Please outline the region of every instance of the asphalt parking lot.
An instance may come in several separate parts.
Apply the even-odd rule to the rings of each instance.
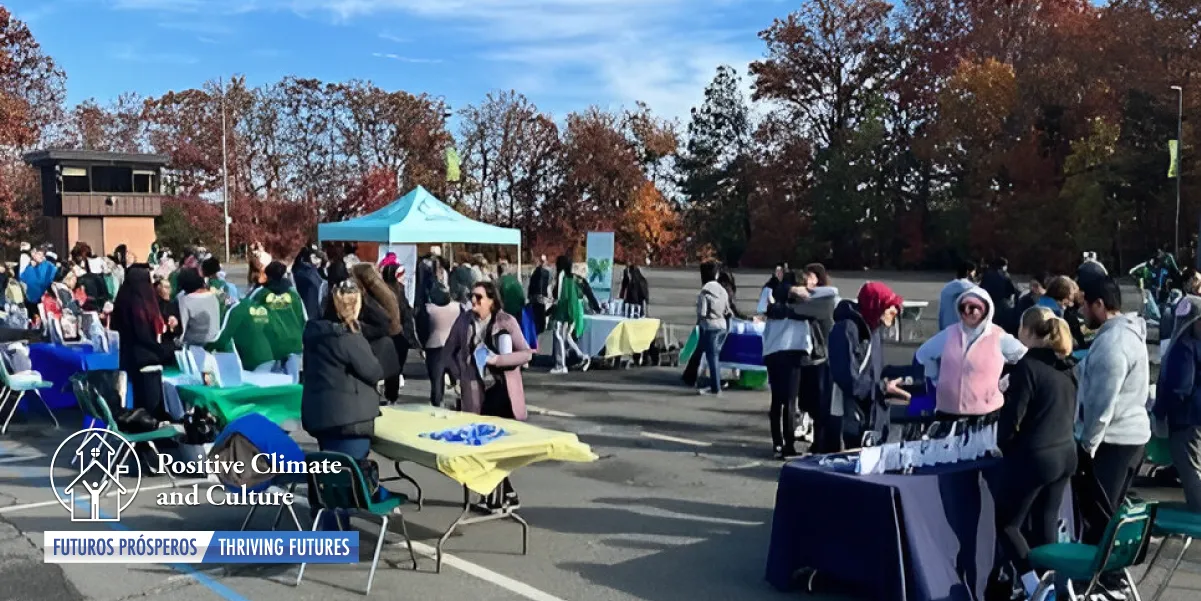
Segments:
[[[513,481],[521,494],[523,514],[532,526],[529,556],[520,555],[520,528],[506,521],[470,526],[451,538],[446,549],[451,554],[441,574],[434,574],[433,543],[458,512],[461,489],[438,473],[415,467],[411,472],[425,488],[427,504],[420,513],[411,507],[405,514],[421,560],[417,572],[411,571],[403,545],[386,547],[371,595],[382,598],[619,601],[776,600],[790,597],[767,586],[763,577],[780,462],[772,460],[766,420],[768,397],[766,391],[730,391],[720,397],[702,397],[681,386],[676,368],[600,370],[553,377],[537,366],[526,372],[527,395],[534,424],[575,432],[601,459],[591,464],[540,464],[518,471]],[[296,566],[223,567],[199,565],[46,565],[41,562],[42,531],[74,528],[49,488],[49,457],[70,429],[52,431],[35,414],[32,421],[15,425],[0,443],[0,600],[244,600],[280,601],[361,599],[376,527],[361,521],[363,564],[308,566],[302,586],[292,587]],[[142,494],[114,528],[138,530],[235,530],[245,514],[232,508],[199,507],[167,510],[153,505],[152,495]],[[653,314],[675,323],[688,324],[696,278],[694,272],[649,271]],[[1191,552],[1165,600],[1196,599],[1201,587],[1201,553]],[[889,282],[907,299],[936,300],[942,279],[898,276]],[[415,354],[406,369],[405,402],[424,403],[429,389]],[[764,276],[742,275],[739,302],[752,306]],[[1144,486],[1139,491],[1151,498],[1179,499],[1179,489]],[[892,347],[888,362],[908,363],[913,344]],[[850,297],[865,277],[835,278]],[[1142,590],[1148,595],[1163,573],[1158,569]],[[164,486],[165,478],[144,480],[143,487]],[[255,526],[268,529],[271,518],[261,513]],[[849,540],[830,544],[854,545],[862,542]],[[390,463],[382,463],[384,475],[390,475]]]

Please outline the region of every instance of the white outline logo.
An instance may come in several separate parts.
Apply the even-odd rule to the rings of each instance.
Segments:
[[[120,514],[133,502],[140,487],[142,475],[141,468],[133,444],[116,432],[100,428],[88,428],[77,432],[66,438],[56,450],[51,460],[50,480],[52,489],[58,501],[70,513],[72,522],[115,522],[120,520]],[[55,472],[60,454],[76,439],[80,440],[70,452],[74,457],[68,464],[79,468],[79,473],[62,487],[56,481]],[[115,510],[107,514],[102,512],[103,498],[115,496]],[[132,456],[132,468],[128,463]],[[80,509],[84,509],[84,515],[80,515]]]

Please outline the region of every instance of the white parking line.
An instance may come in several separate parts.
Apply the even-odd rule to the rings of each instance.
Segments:
[[[526,407],[528,412],[537,415],[566,418],[574,418],[579,416],[574,414],[547,409],[527,404]]]
[[[445,564],[465,573],[507,590],[531,601],[565,601],[565,600],[527,584],[516,580],[469,561],[444,553],[443,560]],[[416,552],[429,558],[436,558],[436,549],[429,545],[414,541],[413,546]]]
[[[60,505],[58,499],[53,500],[20,504],[0,507],[0,514],[10,513],[25,510],[51,506]],[[169,483],[141,487],[137,490],[140,492],[168,489],[174,486]],[[180,487],[189,486],[193,484],[201,484],[207,482],[207,479],[190,479],[177,481]],[[120,491],[113,491],[102,496],[108,497],[120,494]]]
[[[646,438],[694,446],[703,447],[708,447],[712,446],[712,443],[702,441],[683,438],[652,432],[643,431],[639,434]]]
[[[14,463],[46,458],[46,455],[40,454],[41,455],[23,456],[16,456],[0,457],[0,464]]]

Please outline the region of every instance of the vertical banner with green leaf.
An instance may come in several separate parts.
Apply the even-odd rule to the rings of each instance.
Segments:
[[[612,278],[615,243],[613,232],[588,232],[586,240],[587,263],[588,269],[588,282],[596,296],[602,302],[612,297]]]
[[[1169,140],[1169,144],[1170,162],[1168,174],[1168,178],[1174,178],[1178,176],[1179,151],[1178,144],[1178,140]]]

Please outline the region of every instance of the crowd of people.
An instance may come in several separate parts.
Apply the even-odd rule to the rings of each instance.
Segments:
[[[1087,256],[1074,275],[1036,274],[1023,294],[1013,282],[1004,259],[993,260],[984,271],[967,262],[940,293],[939,331],[916,350],[913,363],[934,398],[934,420],[996,419],[1003,459],[996,491],[997,523],[1006,570],[998,570],[998,581],[1009,584],[1018,599],[1033,592],[1038,580],[1028,561],[1031,548],[1058,541],[1060,508],[1069,482],[1087,472],[1095,486],[1075,490],[1101,511],[1085,524],[1084,542],[1097,542],[1108,520],[1125,500],[1154,429],[1168,440],[1190,510],[1201,512],[1201,361],[1201,276],[1184,277],[1186,291],[1166,312],[1158,387],[1151,399],[1151,364],[1147,348],[1147,325],[1137,314],[1123,313],[1121,288],[1094,256]],[[809,452],[822,454],[857,449],[895,438],[897,428],[890,428],[889,405],[902,403],[923,386],[906,386],[896,375],[915,368],[884,365],[882,332],[892,326],[902,308],[902,299],[886,285],[872,281],[862,287],[854,299],[842,299],[820,263],[796,271],[781,263],[763,289],[757,319],[764,319],[763,357],[771,390],[770,433],[777,457],[797,456],[797,438],[811,438]],[[716,358],[733,312],[733,290],[721,283],[721,267],[712,262],[701,267],[702,288],[697,298],[698,353],[716,374]],[[1120,592],[1122,582],[1113,582],[1108,589]]]

